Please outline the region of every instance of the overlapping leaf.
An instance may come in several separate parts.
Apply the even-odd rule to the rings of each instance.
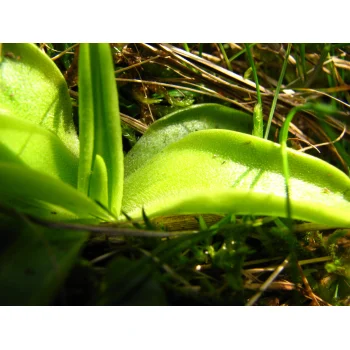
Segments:
[[[77,157],[79,153],[79,143],[72,117],[71,105],[70,98],[65,80],[55,63],[34,44],[3,44],[2,51],[3,55],[0,65],[0,112],[41,126],[57,135],[70,151],[74,155]]]
[[[216,104],[199,104],[172,113],[154,123],[146,132],[127,155],[125,159],[125,176],[127,177],[147,162],[155,155],[167,146],[181,139],[190,133],[200,130],[213,129],[223,129],[234,130],[246,133],[251,133],[253,127],[252,116],[231,108]]]
[[[0,70],[0,202],[2,207],[8,207],[12,210],[51,220],[76,220],[94,223],[116,219],[93,200],[76,189],[77,181],[79,142],[73,125],[70,100],[67,87],[63,77],[53,62],[33,44],[7,44],[2,47],[5,56],[1,57]],[[48,229],[34,225],[19,214],[16,219],[2,215],[2,246],[0,258],[0,304],[13,305],[38,305],[50,303],[76,260],[82,246],[89,236],[87,232]],[[98,48],[105,53],[99,62],[102,67],[107,59],[108,69],[103,73],[109,76],[110,85],[114,83],[110,52],[107,44]],[[96,167],[97,177],[102,178],[105,171],[103,158]],[[119,119],[116,128],[110,127],[109,132],[118,132]],[[99,133],[104,137],[102,128]],[[111,160],[109,165],[118,161]],[[107,79],[101,79],[102,85]],[[111,143],[108,136],[105,141]],[[98,188],[96,181],[94,187]]]
[[[110,49],[107,44],[82,44],[80,49],[79,70],[79,122],[81,155],[79,163],[78,189],[95,199],[102,200],[104,205],[110,209],[117,217],[120,213],[123,188],[123,159],[122,142],[118,98]]]
[[[165,148],[136,171],[126,178],[123,203],[123,210],[131,216],[141,217],[141,207],[145,209],[147,214],[153,216],[178,214],[227,213],[261,215],[286,216],[285,181],[283,173],[281,149],[279,145],[247,134],[224,130],[206,130],[193,133]],[[299,152],[288,150],[292,213],[292,218],[326,224],[350,227],[350,180],[344,173],[323,161]]]
[[[8,115],[0,113],[0,118],[1,122],[0,131],[0,160],[4,160],[13,162],[27,166],[34,170],[40,171],[40,172],[61,180],[75,187],[77,182],[78,159],[63,142],[59,137],[52,132],[38,125],[16,117],[12,115]]]

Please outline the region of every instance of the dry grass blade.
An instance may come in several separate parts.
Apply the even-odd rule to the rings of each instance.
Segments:
[[[343,105],[348,108],[350,108],[350,104],[347,103],[325,92],[326,91],[312,89],[306,88],[297,88],[293,90],[305,92],[314,93],[317,95],[320,95],[325,96]],[[330,92],[348,91],[350,88],[349,86],[344,86],[340,89],[333,88],[331,89],[326,89]]]
[[[148,126],[140,121],[127,115],[123,113],[121,113],[120,112],[121,120],[134,129],[142,134],[144,134],[148,128]]]
[[[278,281],[270,283],[267,287],[264,287],[264,290],[279,290],[290,291],[296,289],[296,285],[294,283],[287,281]],[[248,283],[244,285],[245,288],[251,290],[260,290],[263,288],[263,284],[261,283]],[[247,306],[251,306],[253,305],[247,304]]]
[[[73,45],[61,52],[57,55],[51,58],[52,61],[54,61],[58,59],[64,55],[68,53],[73,54],[75,53],[73,52],[69,52],[73,49],[79,45],[80,44],[75,44]]]
[[[302,260],[298,261],[298,264],[301,266],[311,264],[323,263],[324,262],[332,261],[332,257],[328,256],[324,256],[326,257],[321,257],[317,258]],[[261,268],[245,269],[244,272],[254,274],[268,272],[274,271],[279,266],[275,265],[274,266],[270,266]],[[249,265],[245,265],[243,266],[247,266]],[[275,260],[278,258],[274,259]]]
[[[224,68],[212,63],[211,62],[193,54],[171,45],[165,44],[159,45],[168,52],[173,54],[174,56],[183,60],[185,59],[179,57],[183,56],[194,60],[220,73],[241,83],[252,88],[252,92],[256,91],[256,87],[255,83],[247,79],[245,79],[241,76]],[[264,87],[260,86],[261,92],[267,92]],[[183,62],[189,63],[189,61],[185,61]],[[197,68],[199,66],[194,66]]]
[[[115,74],[119,74],[128,70],[136,68],[143,65],[143,64],[155,61],[155,60],[161,56],[157,55],[155,56],[150,58],[134,64],[124,68],[121,68],[115,71]]]
[[[194,71],[198,71],[197,76],[210,82],[214,84],[218,84],[229,89],[237,90],[243,92],[251,94],[256,95],[256,91],[241,87],[225,80],[208,72],[197,65],[194,64],[190,61],[183,58],[182,56],[175,53],[172,53],[173,56],[181,62],[186,65],[188,65],[194,69]],[[220,69],[222,69],[228,72],[231,72],[223,68],[219,67],[221,66],[212,65]],[[198,56],[192,55],[196,58]],[[247,81],[251,83],[248,79]],[[255,82],[254,85],[255,87]]]
[[[299,263],[297,263],[297,266],[299,271],[304,285],[306,290],[307,295],[311,298],[313,302],[312,303],[313,306],[319,306],[319,304],[314,293],[313,292],[305,275]]]
[[[330,150],[334,155],[340,162],[342,165],[344,172],[348,174],[349,172],[348,165],[339,153],[338,151],[332,142],[332,141],[321,126],[314,120],[306,120],[309,126],[315,133],[318,137],[320,139],[326,140],[327,145],[329,146]],[[333,120],[329,118],[328,122],[329,123],[331,123],[329,122]],[[342,125],[343,129],[344,125]],[[316,142],[312,142],[313,144]]]
[[[275,270],[271,275],[260,287],[258,292],[252,297],[251,297],[246,305],[249,306],[253,306],[258,300],[263,293],[272,283],[284,269],[289,263],[290,258],[290,254]]]
[[[159,56],[159,58],[153,62],[170,68],[185,78],[167,79],[161,83],[159,78],[157,82],[144,81],[141,79],[132,81],[132,79],[128,82],[135,82],[140,83],[140,81],[162,85],[166,87],[181,89],[181,87],[168,83],[172,81],[187,85],[194,85],[204,91],[199,92],[203,95],[211,96],[231,103],[252,114],[256,99],[256,91],[251,87],[255,87],[255,83],[243,78],[240,76],[203,58],[181,49],[168,44],[159,44],[160,49],[148,44],[141,44],[143,47],[152,52],[152,57]],[[273,122],[276,126],[281,126],[284,121],[284,117],[290,108],[305,102],[297,96],[285,96],[281,93],[278,98],[279,103],[276,110]],[[266,112],[269,108],[274,94],[261,86],[264,106],[264,117],[267,121],[268,116]],[[316,143],[303,134],[302,131],[293,124],[291,124],[290,132],[297,137],[303,140],[312,143]],[[301,112],[300,116],[313,115],[312,113],[306,112]],[[182,87],[183,90],[197,92],[197,91]],[[236,84],[232,82],[233,78]]]
[[[191,59],[221,74],[227,78],[234,78],[239,83],[248,83],[248,86],[255,88],[255,83],[241,77],[224,68],[210,62],[205,59],[173,46],[166,44],[159,45],[175,57],[179,59],[186,64],[190,64],[195,69],[201,72],[206,79],[210,75],[210,80],[220,85],[224,89],[225,93],[231,94],[232,92],[236,100],[242,100],[243,96],[242,93],[246,93],[250,96],[256,96],[256,91],[252,89],[243,88],[229,81],[227,81],[208,71],[204,70],[198,66],[187,60],[184,60],[181,56]],[[288,110],[287,108],[291,108],[306,102],[306,99],[300,100],[300,97],[284,96],[284,94],[279,94],[278,99],[280,103],[276,111],[276,116],[280,121],[274,119],[274,124],[281,125],[284,120],[284,116]],[[265,109],[267,110],[271,103],[273,93],[260,85],[261,90],[263,93]],[[310,143],[314,143],[313,140],[307,138],[296,126],[291,124],[291,132],[296,136],[305,141],[309,141]],[[247,103],[247,104],[240,102],[234,104],[238,105],[245,110],[251,113],[253,112],[253,107],[256,101],[252,100],[251,104]],[[310,115],[315,118],[314,114],[308,111],[300,112],[300,116],[305,116]],[[235,93],[239,92],[239,98]],[[265,112],[265,120],[267,116]]]
[[[297,233],[308,232],[317,231],[321,231],[332,230],[338,228],[338,227],[324,225],[320,224],[308,223],[304,223],[302,224],[294,225],[293,227],[293,231]]]
[[[334,140],[329,142],[322,143],[315,145],[311,145],[308,147],[303,148],[299,150],[299,151],[303,152],[312,148],[316,149],[320,154],[320,151],[316,148],[323,146],[327,146],[331,144],[333,144],[341,140],[344,136],[347,130],[345,125],[344,124],[343,130],[341,134],[341,135]]]
[[[204,91],[199,90],[178,85],[171,84],[153,81],[141,80],[122,78],[116,78],[116,81],[143,84],[156,85],[174,88],[176,89],[189,91],[217,98],[231,103],[236,105],[243,106],[237,102],[231,99],[225,97],[217,93],[211,93]]]
[[[340,58],[336,57],[332,57],[331,59],[334,64],[337,68],[343,69],[350,70],[350,62]],[[327,63],[329,62],[324,62]]]

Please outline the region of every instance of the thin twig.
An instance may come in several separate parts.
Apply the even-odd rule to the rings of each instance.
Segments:
[[[152,57],[143,61],[139,62],[124,68],[121,68],[115,71],[115,74],[119,74],[123,72],[140,66],[144,64],[155,60],[161,56],[158,55],[153,57]]]
[[[78,44],[75,44],[61,52],[57,55],[51,58],[52,61],[54,61],[58,59],[68,52],[69,51],[78,46],[80,44],[76,43]]]
[[[28,216],[29,219],[33,222],[46,227],[62,229],[70,229],[80,231],[86,231],[93,232],[97,234],[103,234],[109,236],[118,236],[141,237],[156,237],[160,238],[165,237],[173,237],[186,234],[189,235],[196,234],[197,231],[167,232],[157,231],[153,231],[139,230],[126,228],[122,228],[113,226],[97,225],[91,225],[70,223],[60,222],[56,222],[48,221],[34,217]]]

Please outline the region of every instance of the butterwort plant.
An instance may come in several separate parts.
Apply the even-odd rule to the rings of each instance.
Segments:
[[[296,110],[292,110],[281,132],[280,144],[251,135],[253,124],[252,116],[234,109],[215,104],[202,104],[188,107],[168,115],[153,123],[124,159],[117,89],[110,46],[106,44],[81,44],[79,54],[79,138],[74,125],[69,92],[63,76],[51,59],[36,46],[31,44],[3,44],[1,51],[0,74],[0,206],[14,211],[22,220],[19,239],[0,257],[0,262],[6,262],[16,249],[17,255],[12,264],[5,263],[1,276],[6,276],[24,259],[22,255],[29,254],[29,248],[19,248],[24,241],[32,242],[32,251],[37,251],[42,243],[38,235],[31,239],[37,232],[25,220],[25,214],[48,220],[97,224],[103,222],[125,221],[127,217],[142,219],[144,211],[149,217],[183,214],[233,214],[278,216],[340,227],[350,227],[350,181],[347,175],[327,162],[287,147],[288,125]],[[57,267],[43,269],[39,276],[49,284],[44,297],[42,291],[36,293],[35,280],[27,278],[32,291],[22,303],[36,303],[48,300],[71,267],[75,257],[88,237],[86,232],[69,231],[59,236],[52,230],[39,228],[57,251],[62,244],[66,246],[68,254],[55,256],[61,274],[57,277]],[[326,106],[309,104],[302,107],[324,113],[329,111]],[[8,295],[14,289],[13,284],[6,282]]]
[[[249,134],[252,123],[251,116],[227,107],[211,104],[193,106],[171,114],[154,123],[126,157],[124,163],[117,91],[110,48],[107,44],[80,44],[79,73],[79,140],[73,124],[69,94],[62,75],[51,60],[35,46],[29,44],[7,45],[2,48],[1,77],[1,167],[2,177],[1,188],[2,202],[29,213],[60,220],[69,219],[90,219],[97,222],[123,219],[122,211],[135,218],[141,217],[142,207],[149,216],[181,214],[222,213],[287,216],[283,155],[285,148],[289,166],[289,195],[293,218],[325,224],[348,226],[350,186],[348,177],[338,169],[321,160]]]

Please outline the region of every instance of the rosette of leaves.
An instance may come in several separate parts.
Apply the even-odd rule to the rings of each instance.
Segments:
[[[2,286],[2,299],[9,303],[37,304],[49,302],[69,271],[88,236],[87,232],[53,230],[30,224],[23,213],[48,220],[96,223],[125,220],[123,212],[135,219],[141,218],[144,210],[149,217],[180,214],[239,214],[279,216],[342,227],[350,227],[350,180],[343,172],[321,160],[274,143],[251,135],[253,117],[233,109],[214,104],[192,106],[173,113],[154,123],[126,157],[124,162],[117,91],[110,49],[107,44],[84,44],[80,46],[79,69],[79,139],[73,123],[70,98],[64,78],[53,62],[33,44],[3,44],[0,68],[0,204],[4,209],[4,224],[12,220],[7,212],[12,211],[16,222],[15,236],[8,234],[7,243],[0,258],[0,275]],[[288,181],[286,181],[286,158],[288,162]],[[27,289],[26,296],[20,293],[21,289]],[[30,260],[29,270],[24,268]]]

